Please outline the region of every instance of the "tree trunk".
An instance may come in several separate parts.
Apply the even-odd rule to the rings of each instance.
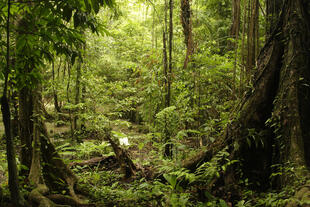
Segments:
[[[283,2],[283,0],[266,0],[266,38],[268,39],[272,33],[274,29],[274,27],[277,23],[282,6]]]
[[[190,59],[190,56],[192,56],[194,52],[193,36],[192,31],[192,20],[191,16],[192,16],[191,12],[191,8],[190,4],[191,0],[181,0],[181,21],[183,29],[184,37],[185,37],[184,42],[186,46],[187,50],[186,51],[186,56],[184,62],[183,69],[186,69]]]
[[[230,31],[230,36],[235,39],[236,39],[239,34],[240,26],[240,16],[241,14],[240,3],[241,5],[240,0],[232,0],[232,23]]]
[[[19,135],[21,142],[22,147],[21,152],[21,164],[25,166],[30,170],[32,159],[31,161],[32,149],[33,120],[32,122],[33,105],[32,100],[33,102],[32,91],[31,86],[24,81],[17,78],[17,84],[20,88],[19,89]],[[34,66],[33,62],[26,58],[29,54],[24,53],[20,51],[16,55],[17,68],[16,69],[18,72],[27,76],[32,72],[35,67]],[[23,38],[25,33],[30,30],[30,24],[27,19],[27,14],[26,12],[21,15],[25,15],[18,21],[18,32],[16,36],[16,42],[19,42]],[[29,171],[22,170],[21,173],[28,174]]]
[[[81,71],[81,64],[82,64],[80,60],[79,60],[76,70],[76,76],[75,93],[75,105],[79,104],[80,102],[80,87]],[[78,128],[77,124],[78,118],[78,114],[79,110],[77,108],[74,110],[73,125],[73,130],[77,130]]]
[[[67,101],[69,105],[71,103],[70,98],[70,88],[71,76],[71,72],[72,66],[69,59],[68,61],[67,59],[67,66],[68,74],[68,78],[66,90]],[[73,139],[74,137],[73,120],[72,117],[72,109],[70,108],[67,110],[69,111],[70,125],[71,138]],[[64,70],[65,72],[65,69]]]
[[[18,207],[21,207],[26,205],[25,201],[19,189],[18,173],[16,161],[16,156],[15,149],[13,141],[11,125],[11,115],[10,108],[7,96],[8,90],[8,79],[10,71],[10,16],[11,2],[12,1],[8,0],[7,6],[8,6],[7,16],[6,35],[7,39],[6,46],[6,67],[4,70],[4,83],[3,94],[1,98],[1,109],[4,127],[5,131],[6,151],[8,167],[8,175],[9,173],[8,181],[11,199],[14,205]]]
[[[55,65],[53,60],[52,65],[52,70],[53,84],[52,82],[53,86],[53,93],[54,101],[54,105],[56,112],[60,113],[61,111],[60,107],[58,103],[57,87],[56,87],[57,85],[55,79]],[[61,66],[61,60],[58,67],[58,77],[59,75],[59,69]]]
[[[167,107],[171,106],[170,105],[171,99],[171,92],[172,72],[172,63],[173,37],[173,0],[170,0],[169,3],[169,41],[168,39],[169,47],[169,69],[167,77],[168,78],[167,83],[166,106]],[[169,142],[171,142],[171,138],[169,133],[165,133],[165,147],[164,156],[167,157],[172,157],[172,149],[173,145]],[[169,126],[165,126],[166,129]]]
[[[255,67],[255,61],[257,57],[257,52],[258,47],[256,39],[258,38],[257,35],[258,35],[256,31],[258,29],[259,25],[259,1],[257,0],[251,0],[251,2],[249,6],[249,14],[250,14],[248,18],[249,18],[248,27],[248,50],[247,63],[248,79],[251,79],[251,75],[253,75],[253,70]]]
[[[240,16],[241,12],[240,5],[240,0],[233,0],[232,3],[232,23],[230,33],[231,38],[235,39],[233,40],[235,41],[231,42],[229,46],[234,50],[234,60],[233,79],[233,89],[236,94],[236,83],[237,67],[237,63],[238,45],[239,38],[240,24]],[[239,75],[242,76],[243,74]]]
[[[36,88],[33,97],[34,108],[33,106],[34,111],[33,116],[34,123],[33,128],[34,126],[33,133],[33,140],[32,157],[32,161],[30,170],[29,175],[28,177],[30,182],[36,185],[42,184],[41,163],[40,165],[41,160],[40,147],[41,147],[40,138],[40,132],[39,125],[40,127],[40,122],[42,122],[40,114],[41,115],[42,113],[40,107],[42,98],[40,94],[39,88]]]
[[[50,190],[55,191],[61,192],[66,189],[76,203],[82,204],[80,200],[76,195],[74,190],[74,186],[77,180],[77,178],[61,158],[55,149],[54,145],[50,142],[46,128],[45,124],[41,118],[42,97],[40,92],[38,88],[33,96],[34,98],[34,108],[35,112],[34,119],[34,144],[32,158],[32,164],[29,176],[29,180],[35,184],[36,188],[32,190],[29,196],[30,200],[31,200],[39,204],[39,206],[52,206],[50,207],[61,206],[55,204],[49,199],[45,196]]]
[[[279,90],[276,98],[274,111],[275,115],[278,119],[280,126],[280,132],[282,136],[281,140],[286,146],[286,153],[281,154],[283,160],[290,160],[296,162],[301,165],[306,165],[310,168],[310,151],[309,147],[310,141],[310,133],[308,129],[310,122],[310,90],[309,86],[310,80],[310,54],[309,50],[310,46],[310,30],[309,1],[305,0],[301,0],[295,1],[291,0],[286,2],[287,3],[285,12],[284,23],[282,29],[284,35],[285,45],[283,64],[280,76]]]
[[[167,27],[168,23],[168,4],[167,0],[165,0],[165,18],[164,22],[163,41],[163,54],[164,74],[164,90],[165,88],[164,95],[164,99],[165,103],[164,104],[165,108],[170,106],[170,72],[169,74],[170,68],[170,60],[171,56],[170,49],[170,29],[169,32],[168,40],[169,48],[169,61],[168,63],[167,46],[167,35],[168,31]],[[168,133],[167,126],[165,126],[164,135],[164,141],[165,145],[164,154],[165,157],[170,157],[171,153],[171,149],[170,148],[171,144],[169,144],[170,139],[170,135]]]
[[[310,158],[309,141],[310,133],[307,128],[310,123],[310,88],[308,87],[310,82],[310,55],[309,50],[310,46],[309,3],[305,0],[285,0],[279,20],[274,30],[266,44],[262,50],[258,59],[258,70],[254,84],[254,89],[248,93],[239,106],[238,111],[238,116],[228,128],[226,136],[227,142],[234,146],[231,152],[233,156],[238,158],[242,163],[242,168],[243,176],[248,178],[254,188],[264,190],[269,188],[270,178],[272,171],[271,166],[275,164],[283,164],[289,160],[299,166],[310,166]],[[290,180],[282,180],[281,186],[288,184]]]
[[[31,89],[26,86],[19,91],[19,138],[20,136],[21,144],[25,147],[22,147],[21,152],[21,164],[25,165],[26,166],[30,169],[31,165],[32,139],[33,139],[32,134],[33,136],[33,122],[32,118],[33,106],[32,99],[33,101]]]
[[[279,172],[271,166],[278,165],[286,166],[287,161],[294,164],[295,174],[299,176],[309,175],[310,159],[309,139],[310,133],[308,129],[310,124],[310,51],[310,17],[309,12],[310,6],[308,0],[283,0],[283,5],[280,16],[274,30],[262,50],[257,61],[257,71],[252,89],[247,93],[237,108],[232,121],[227,127],[225,133],[225,142],[219,141],[209,147],[213,155],[225,145],[229,145],[230,158],[240,160],[240,171],[236,171],[232,165],[226,171],[223,182],[226,188],[238,186],[239,180],[248,179],[249,187],[258,191],[264,191],[268,189],[282,187],[293,184],[297,180],[291,180],[290,176],[283,174],[279,179],[271,179],[270,174]],[[184,163],[184,167],[192,169],[195,163],[211,159],[209,151],[200,154],[190,162]],[[310,193],[308,187],[297,188],[299,189],[296,195]],[[227,189],[224,191],[233,193],[232,197],[238,196],[236,189]],[[297,206],[292,204],[287,206]]]
[[[168,96],[167,98],[168,90],[168,64],[167,47],[167,26],[168,22],[167,18],[168,14],[167,15],[168,5],[167,0],[165,0],[165,16],[164,20],[163,37],[163,61],[164,83],[164,87],[165,91],[164,92],[165,96],[164,101],[165,99],[165,103],[164,104],[166,108],[169,104],[168,103]]]
[[[10,110],[8,101],[6,96],[4,94],[1,99],[1,109],[3,118],[3,122],[5,130],[6,147],[7,153],[8,170],[9,174],[9,188],[11,195],[12,202],[18,207],[26,205],[25,204],[25,202],[19,190],[18,173],[16,161],[15,147],[14,147],[11,129]]]
[[[169,3],[169,41],[168,39],[169,45],[169,64],[168,81],[168,85],[167,102],[167,106],[165,107],[169,107],[171,102],[171,91],[172,73],[172,67],[173,65],[172,60],[173,40],[173,10],[174,4],[173,0],[170,0]]]
[[[240,94],[242,95],[244,91],[244,85],[247,84],[246,79],[247,81],[247,76],[246,63],[246,59],[245,44],[246,30],[247,12],[246,13],[247,3],[248,1],[246,0],[244,1],[243,2],[243,15],[242,32],[241,49],[241,60],[242,66],[241,64],[240,79]]]
[[[71,196],[76,197],[73,187],[77,180],[77,178],[65,163],[58,153],[48,137],[48,136],[45,124],[41,122],[39,127],[40,129],[41,137],[40,135],[42,160],[45,164],[43,166],[43,176],[46,183],[49,188],[53,190],[60,190],[67,189],[71,195]],[[60,185],[61,182],[64,185]]]

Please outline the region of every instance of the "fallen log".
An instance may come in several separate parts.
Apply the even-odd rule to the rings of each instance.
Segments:
[[[109,156],[95,157],[88,160],[84,160],[79,162],[73,162],[69,164],[69,167],[82,166],[87,166],[91,167],[98,166],[103,166],[110,169],[115,169],[113,168],[119,167],[119,165],[115,156],[113,155]]]
[[[124,179],[126,179],[126,180],[134,176],[139,168],[134,164],[127,150],[123,148],[122,148],[114,141],[113,140],[111,134],[111,129],[105,129],[104,139],[106,139],[111,145],[116,156],[116,158],[124,174]]]
[[[202,151],[197,154],[194,156],[187,159],[183,161],[182,166],[182,167],[191,171],[195,171],[199,166],[205,162],[210,161],[213,155],[214,155],[212,151],[205,150],[207,151]]]

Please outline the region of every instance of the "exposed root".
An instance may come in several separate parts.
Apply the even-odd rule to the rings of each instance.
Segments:
[[[82,204],[76,201],[76,200],[69,196],[57,194],[50,194],[52,195],[48,195],[47,198],[48,198],[54,202],[59,204],[66,205],[74,206],[79,207],[88,207],[97,206],[94,204]]]
[[[39,184],[35,189],[33,189],[29,195],[29,197],[30,201],[35,203],[38,204],[38,207],[72,207],[69,205],[62,205],[56,204],[49,199],[45,196],[49,191],[49,190],[46,185]]]
[[[295,193],[294,200],[295,201],[291,201],[288,205],[287,203],[286,207],[310,207],[310,185],[306,185],[306,186],[301,187],[301,189]]]

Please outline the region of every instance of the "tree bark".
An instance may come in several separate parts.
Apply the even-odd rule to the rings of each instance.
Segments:
[[[231,159],[236,159],[240,161],[240,172],[234,171],[234,166],[230,166],[224,176],[223,182],[226,187],[238,185],[240,179],[248,179],[250,188],[257,191],[265,191],[271,187],[276,188],[291,185],[295,181],[285,174],[273,182],[269,176],[274,172],[273,165],[280,165],[285,166],[288,161],[295,164],[296,174],[300,176],[309,175],[310,159],[309,139],[310,133],[308,129],[310,124],[310,90],[309,86],[310,80],[310,17],[309,12],[310,6],[308,0],[283,0],[284,3],[278,20],[270,37],[261,51],[257,61],[257,72],[253,83],[253,87],[245,96],[236,109],[231,123],[226,127],[224,143],[219,141],[216,146],[212,146],[212,150],[221,148],[219,146],[228,145]],[[193,164],[210,159],[210,152],[204,152],[191,162],[183,164],[191,169]],[[300,191],[307,189],[308,194],[309,188],[302,187]],[[297,170],[304,166],[306,170]],[[215,150],[213,155],[220,150]]]
[[[232,23],[230,31],[230,35],[231,37],[236,39],[239,34],[240,28],[240,14],[241,16],[240,0],[232,0]]]
[[[45,196],[49,191],[49,190],[61,192],[61,191],[65,190],[69,193],[73,200],[82,205],[82,201],[79,199],[75,193],[74,186],[78,179],[64,162],[57,152],[53,144],[50,142],[45,124],[41,118],[42,112],[42,96],[40,90],[39,92],[40,87],[38,86],[34,92],[33,96],[34,110],[34,117],[33,115],[34,123],[34,136],[32,158],[32,163],[29,175],[29,180],[37,187],[33,190],[32,190],[29,196],[30,200],[31,200],[39,204],[39,206],[52,206],[50,207],[62,206],[56,204],[50,200]]]
[[[6,45],[6,67],[4,71],[4,84],[3,93],[1,99],[1,109],[4,127],[5,131],[6,151],[8,167],[9,178],[8,179],[9,188],[11,199],[14,205],[18,207],[26,206],[26,203],[19,189],[18,172],[17,168],[16,159],[15,147],[13,141],[11,125],[11,116],[10,107],[7,96],[8,90],[8,79],[10,71],[10,16],[11,2],[12,1],[8,0],[7,6],[8,6],[7,16],[6,39],[7,40]]]
[[[250,14],[248,18],[249,18],[248,29],[248,50],[247,63],[248,79],[250,79],[253,74],[253,70],[255,67],[255,61],[257,57],[258,46],[257,43],[256,39],[258,38],[257,35],[258,35],[256,31],[258,29],[259,25],[259,1],[257,0],[251,0],[251,2],[249,6],[249,14]]]
[[[12,137],[11,129],[10,110],[8,101],[6,96],[4,94],[1,99],[1,109],[3,118],[3,122],[5,130],[6,145],[7,155],[8,168],[9,176],[9,188],[11,195],[12,202],[18,207],[23,206],[25,206],[25,202],[19,190],[18,174],[16,160],[16,155]]]
[[[246,59],[245,44],[246,30],[247,12],[246,13],[247,3],[249,1],[243,1],[243,9],[244,13],[243,17],[242,30],[241,55],[241,60],[242,66],[241,64],[240,79],[240,94],[242,95],[244,91],[244,85],[247,84],[246,79],[247,81],[247,76],[246,63]]]
[[[41,147],[42,161],[46,164],[43,167],[43,176],[46,183],[48,187],[52,190],[59,190],[68,189],[72,197],[76,197],[74,190],[74,185],[78,179],[60,157],[55,148],[48,137],[48,136],[45,124],[41,122],[40,125],[40,129],[41,137],[40,135]],[[63,182],[63,186],[59,184]]]
[[[173,66],[172,60],[173,40],[173,9],[174,5],[173,0],[170,0],[169,3],[169,37],[168,41],[169,45],[169,70],[167,76],[167,92],[165,100],[166,100],[166,106],[164,107],[168,107],[170,106],[171,98],[171,92],[172,72],[172,64]],[[169,142],[171,142],[171,138],[169,133],[165,133],[165,145],[164,156],[167,157],[172,157],[172,149],[173,145]],[[165,126],[166,129],[169,126]]]
[[[33,122],[32,118],[33,106],[32,100],[33,100],[31,89],[26,86],[19,91],[19,135],[21,142],[21,144],[25,147],[22,147],[21,152],[21,163],[30,169],[31,165],[32,139],[33,139],[32,134],[33,136]]]
[[[61,111],[61,109],[58,103],[57,87],[55,86],[57,85],[55,79],[55,64],[53,60],[52,65],[52,70],[53,84],[52,82],[53,86],[53,93],[54,101],[54,105],[56,112],[60,113]],[[61,66],[61,60],[58,67],[58,77],[59,75],[59,69]]]
[[[81,63],[80,59],[76,68],[76,75],[75,92],[75,105],[79,104],[80,102],[80,87],[81,71]],[[77,109],[74,110],[73,125],[73,130],[77,130],[78,128],[77,124],[78,118],[78,114],[76,114],[80,111]]]
[[[41,115],[42,114],[40,106],[42,104],[41,102],[42,98],[40,94],[39,88],[36,88],[33,97],[34,101],[33,99],[34,108],[33,106],[34,111],[33,116],[34,123],[33,127],[33,140],[32,157],[32,161],[30,170],[29,175],[28,177],[30,182],[36,185],[42,184],[43,183],[42,179],[41,168],[41,153],[40,146],[41,148],[40,136],[40,132],[39,125],[40,127],[40,122],[42,122],[40,114]]]
[[[238,110],[238,116],[228,128],[226,136],[228,142],[231,146],[233,156],[241,160],[243,175],[249,179],[255,189],[265,189],[269,188],[269,177],[272,172],[271,166],[275,164],[283,164],[288,161],[295,163],[299,166],[310,166],[310,151],[307,147],[310,143],[309,138],[310,134],[306,127],[310,125],[310,90],[308,86],[310,79],[310,57],[309,48],[310,46],[309,5],[306,0],[285,0],[278,22],[274,30],[266,44],[262,50],[258,59],[258,70],[254,84],[254,89],[248,93],[239,106]],[[289,180],[282,180],[281,186],[288,184]],[[253,184],[258,182],[260,185]]]
[[[194,52],[194,47],[192,30],[191,5],[190,7],[191,0],[181,0],[181,21],[183,29],[184,37],[184,42],[186,46],[186,54],[184,62],[183,69],[186,69],[190,59],[190,56],[192,56]]]
[[[272,33],[274,29],[274,25],[276,25],[279,18],[279,15],[282,7],[283,1],[284,0],[266,0],[266,37],[268,39]]]
[[[171,26],[172,22],[170,22],[168,41],[167,40],[168,26],[168,9],[171,5],[169,1],[169,6],[168,8],[168,3],[167,0],[165,0],[165,17],[164,21],[163,42],[163,54],[164,74],[164,101],[164,106],[165,108],[170,106],[170,84],[171,86],[170,79],[170,68],[172,71],[171,57],[172,59],[172,47]],[[164,135],[164,141],[165,145],[164,154],[165,157],[170,157],[171,155],[171,144],[167,143],[170,141],[170,136],[168,133],[167,126],[165,126]],[[169,59],[168,61],[167,48],[167,43],[168,42]],[[170,14],[171,16],[171,12],[170,10]]]
[[[240,0],[232,0],[232,23],[230,33],[231,38],[235,39],[230,43],[230,47],[234,50],[234,60],[233,79],[233,89],[236,94],[236,83],[237,67],[237,63],[238,45],[239,38],[240,24],[240,16],[241,12],[240,5]],[[242,77],[243,73],[239,76]]]
[[[32,91],[31,86],[27,85],[27,83],[19,78],[17,79],[17,83],[19,87],[19,134],[22,146],[21,153],[21,163],[29,169],[30,169],[32,160],[31,161],[32,155],[32,145],[33,123],[32,119],[33,109],[33,105],[32,100],[33,102]],[[19,51],[16,56],[17,67],[16,69],[18,72],[27,76],[33,71],[34,67],[33,61],[29,61],[30,57],[26,62],[25,56],[29,56],[29,54],[25,54]],[[22,36],[28,31],[31,30],[30,26],[30,22],[28,22],[27,17],[28,13],[26,11],[18,22],[18,32],[16,38],[16,42],[21,41],[19,40],[26,37]],[[21,173],[28,174],[29,171],[22,170]]]

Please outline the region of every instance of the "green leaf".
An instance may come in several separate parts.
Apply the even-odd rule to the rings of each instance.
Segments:
[[[166,174],[163,175],[163,176],[171,186],[173,189],[176,187],[177,180],[176,175]]]
[[[112,131],[112,133],[115,137],[122,138],[127,137],[127,135],[123,133],[115,131]]]
[[[141,143],[140,142],[138,146],[139,150],[142,150],[145,144],[142,142]]]
[[[219,202],[220,206],[221,207],[228,207],[225,201],[221,199]]]

